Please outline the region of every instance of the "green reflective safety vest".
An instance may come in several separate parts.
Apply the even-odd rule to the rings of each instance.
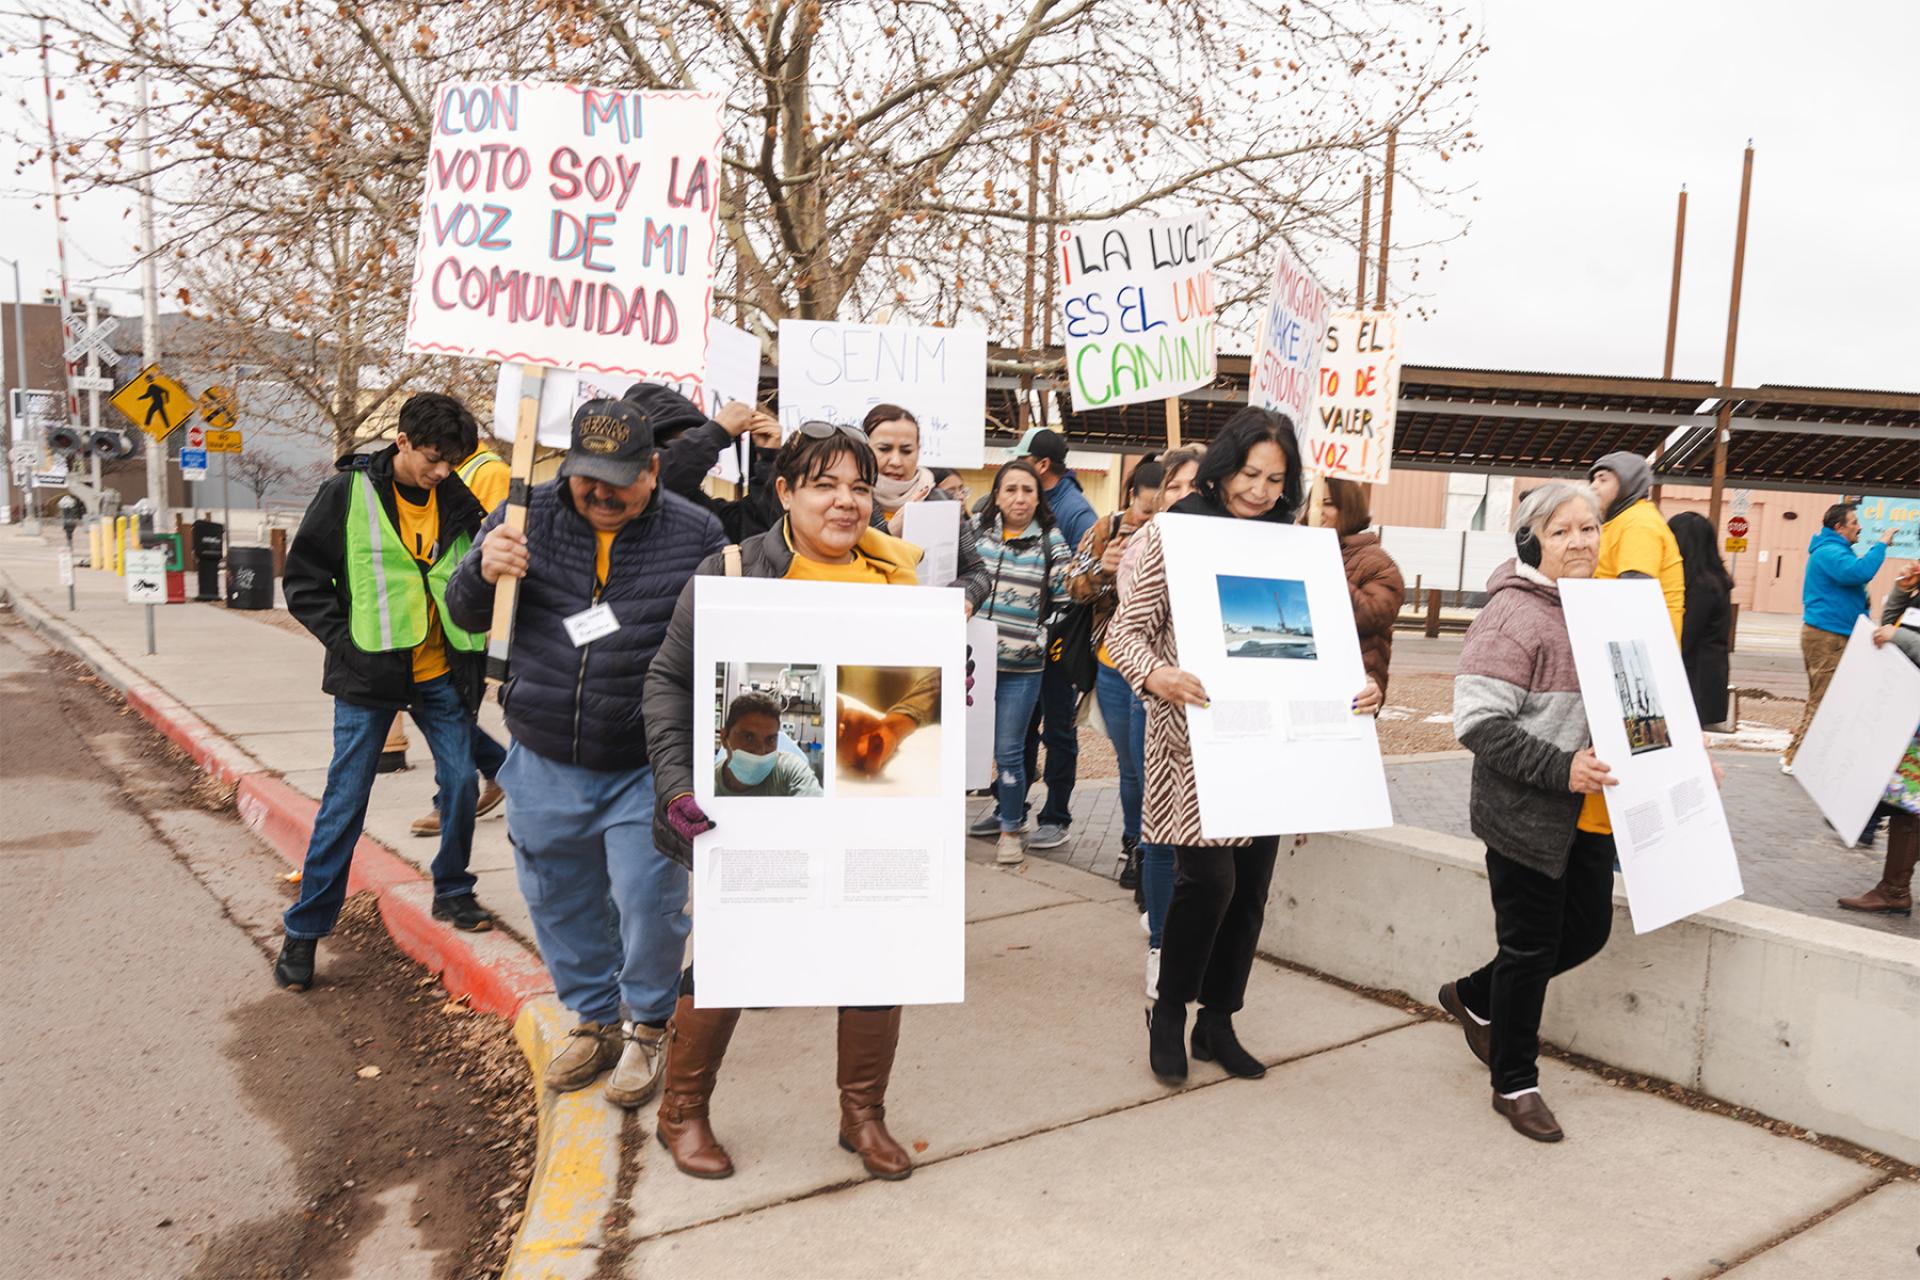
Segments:
[[[456,469],[456,474],[463,484],[471,489],[473,478],[484,464],[490,461],[500,462],[505,466],[505,460],[492,450],[479,450]]]
[[[470,547],[471,536],[463,533],[447,544],[432,565],[424,569],[406,546],[381,502],[371,477],[363,470],[352,487],[346,529],[347,574],[350,600],[350,631],[354,646],[367,653],[417,648],[428,636],[428,593],[439,614],[441,628],[450,649],[475,653],[484,647],[485,636],[460,629],[450,621],[445,604],[445,585]]]

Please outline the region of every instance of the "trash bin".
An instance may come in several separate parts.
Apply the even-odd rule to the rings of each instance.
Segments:
[[[269,610],[274,607],[274,585],[272,551],[266,547],[235,546],[229,549],[227,565],[227,604],[232,609]]]

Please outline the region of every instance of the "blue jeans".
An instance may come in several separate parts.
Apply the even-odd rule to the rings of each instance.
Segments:
[[[625,1015],[636,1021],[663,1026],[675,1008],[685,945],[693,923],[687,914],[688,872],[655,850],[651,836],[655,791],[651,768],[605,772],[553,761],[515,742],[508,750],[499,781],[507,793],[507,829],[514,849],[518,883],[532,917],[536,940],[560,1001],[583,1021],[610,1023]]]
[[[998,671],[996,679],[995,701],[995,760],[997,769],[995,789],[1002,832],[1018,831],[1024,823],[1026,793],[1031,780],[1027,772],[1025,753],[1027,730],[1041,693],[1042,673]]]
[[[335,699],[333,751],[324,792],[304,862],[299,899],[283,914],[283,926],[289,937],[318,938],[331,933],[346,895],[353,851],[361,835],[379,758],[396,711],[362,706]],[[409,710],[432,752],[439,795],[445,798],[439,848],[431,866],[435,897],[448,898],[472,893],[476,879],[468,872],[478,790],[473,759],[474,718],[447,675],[414,686]]]
[[[1070,805],[1077,774],[1077,716],[1080,693],[1059,667],[1049,665],[1042,675],[1037,705],[1031,714],[1024,744],[1023,760],[1025,777],[1032,783],[1039,765],[1039,750],[1044,741],[1046,752],[1044,775],[1047,796],[1038,818],[1041,824],[1068,828],[1072,820]]]
[[[476,724],[474,732],[473,759],[480,775],[490,781],[496,780],[506,756],[506,750],[485,731]]]
[[[1115,752],[1119,774],[1120,797],[1123,813],[1123,834],[1130,839],[1138,841],[1141,827],[1142,781],[1141,767],[1144,755],[1144,714],[1139,700],[1123,676],[1115,669],[1102,664],[1098,667],[1095,692],[1102,718]]]

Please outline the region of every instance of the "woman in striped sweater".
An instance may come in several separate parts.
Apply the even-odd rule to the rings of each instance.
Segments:
[[[999,817],[998,863],[1019,864],[1025,857],[1024,805],[1029,782],[1024,763],[1025,737],[1037,703],[1046,660],[1046,623],[1049,613],[1067,602],[1065,579],[1073,553],[1056,525],[1041,489],[1039,475],[1028,461],[1016,458],[1002,466],[995,478],[991,498],[976,520],[979,551],[987,570],[990,591],[976,615],[994,620],[998,632],[995,707],[996,793]]]

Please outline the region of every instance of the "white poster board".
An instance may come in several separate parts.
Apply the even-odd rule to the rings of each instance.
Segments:
[[[696,770],[695,798],[718,825],[695,841],[693,877],[695,998],[702,1007],[861,1005],[958,1002],[964,995],[963,727],[966,723],[963,616],[959,592],[950,589],[902,590],[847,584],[698,576],[694,581],[696,617],[694,727],[697,760],[710,758],[732,693],[726,686],[728,664],[776,665],[819,691],[825,763],[815,795],[728,795],[716,781],[721,765]],[[850,706],[884,714],[899,694],[937,672],[936,716],[905,739],[877,776],[867,776],[840,761],[835,742]]]
[[[1558,583],[1595,754],[1619,782],[1604,793],[1636,933],[1645,933],[1739,896],[1743,890],[1738,864],[1680,652],[1658,583],[1648,579],[1596,580],[1563,579]]]
[[[984,464],[986,397],[986,336],[984,328],[862,324],[804,320],[782,320],[779,325],[779,408],[784,435],[809,419],[859,427],[870,409],[884,403],[901,405],[914,415],[920,426],[921,461],[926,465],[976,469]]]
[[[1330,296],[1284,241],[1279,247],[1250,367],[1248,404],[1276,410],[1292,419],[1306,457],[1310,418],[1331,310]]]
[[[1214,382],[1217,343],[1210,233],[1205,213],[1176,218],[1124,220],[1065,228],[1060,233],[1061,302],[1069,392],[1076,411],[1164,399]]]
[[[922,500],[908,503],[902,509],[902,538],[922,550],[923,556],[916,568],[921,585],[950,586],[958,576],[957,564],[959,550],[960,522],[965,506],[959,502]]]
[[[1380,483],[1389,479],[1399,384],[1397,316],[1393,311],[1341,311],[1328,323],[1319,371],[1319,387],[1303,448],[1307,467],[1317,474],[1367,483]]]
[[[1793,761],[1793,775],[1842,838],[1854,843],[1875,808],[1920,723],[1920,670],[1893,645],[1876,648],[1870,641],[1874,626],[1864,615],[1858,619],[1822,701]]]
[[[974,684],[966,717],[965,784],[968,791],[982,790],[992,785],[995,777],[994,737],[997,685],[997,625],[990,619],[975,617],[966,622],[966,640]]]
[[[596,372],[623,380],[699,377],[704,364],[716,247],[722,96],[716,93],[595,88],[566,84],[478,80],[446,82],[436,92],[405,344],[407,350]]]
[[[648,379],[680,392],[712,418],[727,402],[757,404],[760,349],[757,337],[719,319],[709,320],[708,345],[704,376],[680,379]],[[572,417],[579,407],[596,398],[619,398],[635,379],[620,375],[549,368],[543,376],[538,421],[538,444],[563,450],[570,445]],[[498,439],[513,440],[517,425],[524,369],[518,364],[501,364],[496,381],[492,433]],[[738,469],[730,450],[723,452],[712,473],[730,482],[738,479]]]
[[[1162,515],[1154,521],[1163,541],[1173,623],[1181,667],[1199,677],[1212,705],[1186,708],[1203,830],[1208,839],[1386,827],[1394,821],[1373,718],[1353,715],[1350,704],[1366,683],[1347,581],[1333,530],[1188,515]]]

